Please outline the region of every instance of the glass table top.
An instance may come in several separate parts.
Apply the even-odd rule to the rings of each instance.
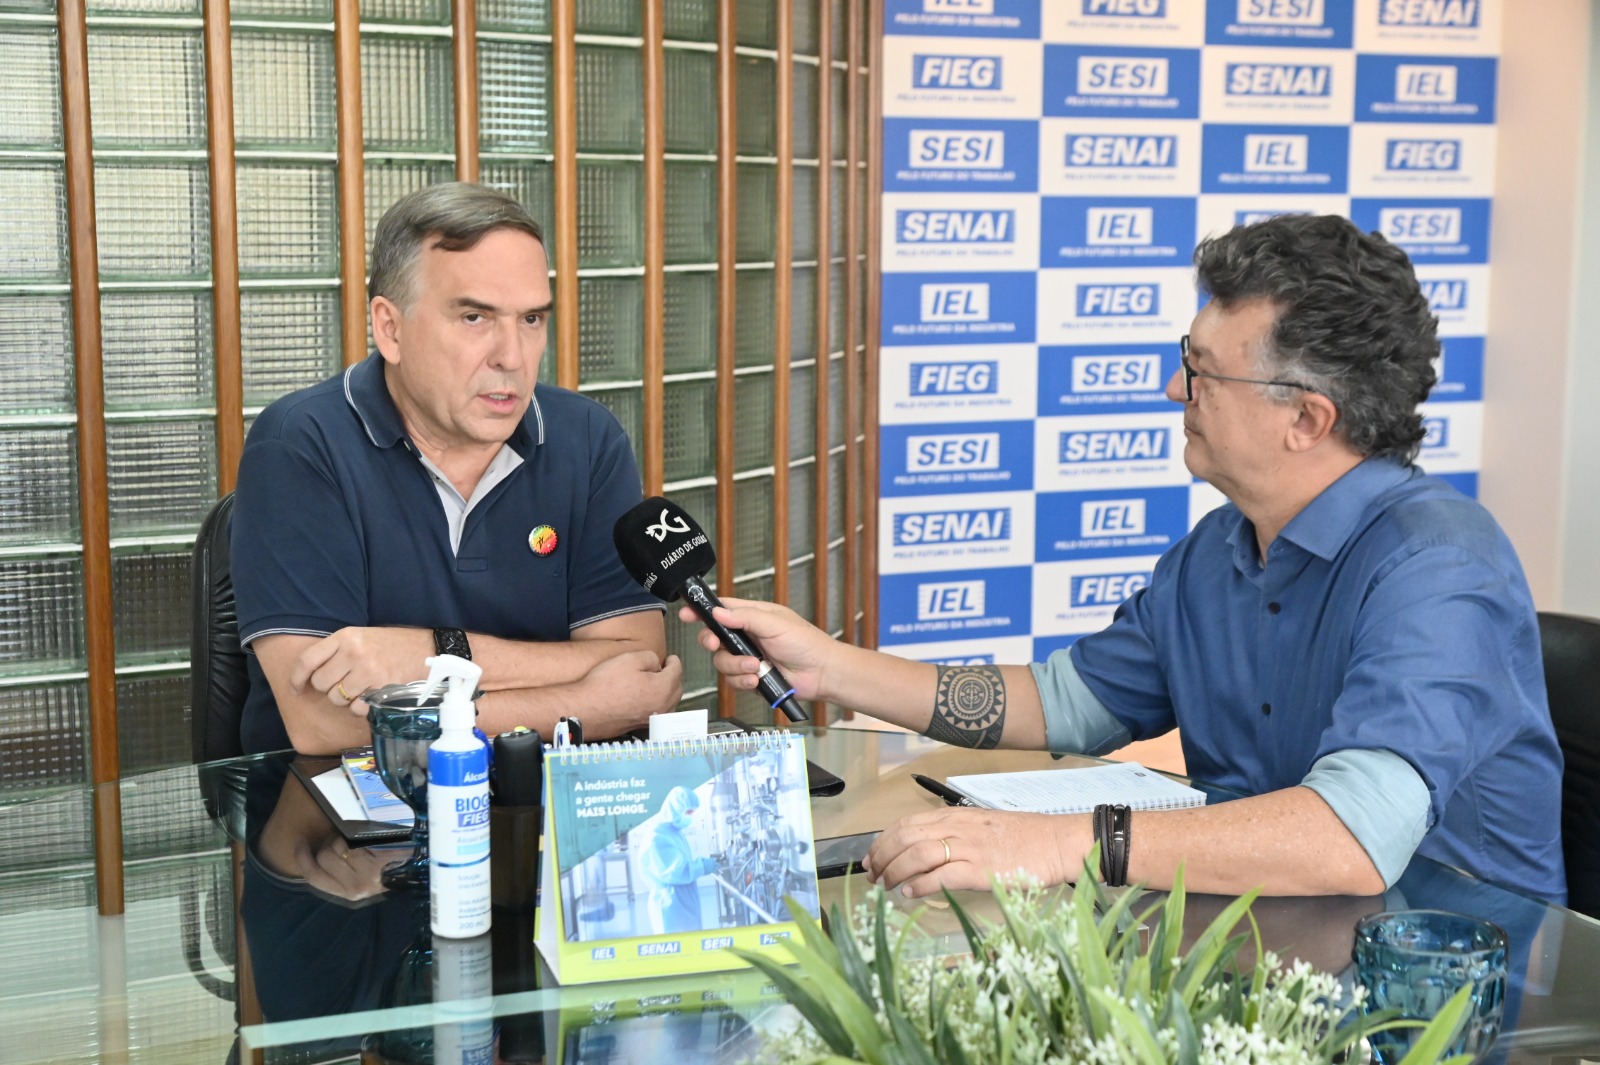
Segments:
[[[757,1050],[762,1033],[793,1022],[793,1016],[766,979],[750,971],[563,988],[550,985],[532,947],[532,914],[496,913],[491,935],[475,941],[435,940],[428,934],[426,896],[383,893],[373,885],[382,856],[362,855],[311,881],[283,875],[289,854],[325,867],[344,844],[292,774],[287,753],[151,772],[110,786],[121,794],[126,913],[106,918],[96,914],[91,788],[54,790],[0,807],[0,1065],[52,1062],[420,1062],[469,1060],[572,1062],[741,1061]],[[1348,970],[1354,923],[1384,908],[1443,908],[1489,917],[1508,930],[1514,954],[1506,1027],[1491,1060],[1571,1063],[1600,1054],[1600,923],[1418,858],[1388,894],[1366,898],[1260,899],[1253,908],[1268,948],[1336,972]],[[939,801],[910,781],[912,771],[934,777],[1088,763],[1035,752],[970,752],[904,733],[803,728],[809,758],[846,780],[844,792],[811,804],[817,840],[878,830],[904,814],[938,807]],[[1186,923],[1198,931],[1229,899],[1191,894]],[[922,923],[957,943],[955,921],[933,908]],[[843,878],[823,880],[824,910],[847,890]],[[991,914],[986,894],[963,900]]]

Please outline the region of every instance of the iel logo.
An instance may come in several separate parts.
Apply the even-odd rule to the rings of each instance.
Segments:
[[[549,525],[539,525],[530,532],[528,539],[529,546],[537,555],[546,556],[552,553],[556,549],[558,542],[558,536],[555,530]]]

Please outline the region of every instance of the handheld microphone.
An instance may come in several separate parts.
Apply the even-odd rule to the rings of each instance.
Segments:
[[[701,578],[715,567],[716,556],[705,533],[681,507],[665,498],[652,496],[619,517],[612,534],[623,566],[645,589],[665,601],[684,599],[730,653],[760,659],[757,690],[772,708],[782,711],[790,721],[807,721],[810,717],[794,697],[794,689],[779,671],[767,661],[755,641],[739,630],[731,630],[713,617],[713,609],[723,604]]]

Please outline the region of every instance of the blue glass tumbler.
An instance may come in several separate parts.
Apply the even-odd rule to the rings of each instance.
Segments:
[[[440,735],[439,713],[442,691],[425,696],[426,681],[391,685],[362,693],[367,705],[377,772],[389,789],[413,809],[415,816],[412,835],[413,853],[404,861],[384,869],[381,882],[389,890],[426,890],[429,881],[427,808],[428,748]]]
[[[1503,1015],[1507,972],[1507,939],[1503,930],[1492,922],[1462,914],[1437,910],[1411,910],[1376,913],[1357,922],[1353,953],[1360,982],[1366,990],[1365,1010],[1398,1009],[1401,1018],[1430,1021],[1462,986],[1472,986],[1472,1002],[1463,1027],[1447,1053],[1481,1056],[1493,1043],[1500,1030]],[[1402,1059],[1422,1028],[1398,1028],[1373,1035],[1371,1042],[1379,1063],[1394,1065]]]

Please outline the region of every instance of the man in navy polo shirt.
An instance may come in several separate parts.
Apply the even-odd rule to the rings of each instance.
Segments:
[[[1566,896],[1559,826],[1562,762],[1547,708],[1535,610],[1514,549],[1483,507],[1412,465],[1424,435],[1419,406],[1436,381],[1437,325],[1404,251],[1338,217],[1280,216],[1203,242],[1195,254],[1198,280],[1211,299],[1194,319],[1167,395],[1183,405],[1186,466],[1229,498],[1159,560],[1148,584],[1121,605],[1111,626],[1030,667],[936,667],[840,645],[778,606],[729,600],[723,623],[750,631],[803,697],[838,702],[958,745],[1102,753],[1179,727],[1189,774],[1248,797],[1204,808],[1132,814],[1131,836],[1092,818],[955,809],[912,815],[883,832],[866,859],[870,877],[912,895],[989,885],[991,874],[1024,869],[1051,883],[1075,879],[1097,834],[1126,860],[1102,866],[1102,876],[1168,888],[1182,862],[1190,889],[1235,895],[1259,885],[1269,894],[1375,894],[1396,881],[1415,853],[1555,902]],[[757,661],[716,652],[716,665],[740,687],[754,687]]]
[[[232,566],[242,642],[249,651],[250,691],[243,714],[242,741],[249,753],[285,747],[320,754],[370,742],[360,694],[371,687],[423,678],[427,655],[458,653],[483,666],[479,726],[491,734],[525,724],[549,735],[558,716],[579,715],[591,737],[617,735],[674,706],[681,693],[681,665],[666,653],[661,604],[628,576],[615,553],[611,532],[615,519],[642,498],[640,481],[625,432],[605,407],[569,391],[536,385],[553,300],[541,230],[514,199],[483,186],[445,183],[415,192],[393,205],[378,224],[371,257],[370,316],[377,352],[342,374],[271,404],[253,425],[241,461],[232,527]]]

